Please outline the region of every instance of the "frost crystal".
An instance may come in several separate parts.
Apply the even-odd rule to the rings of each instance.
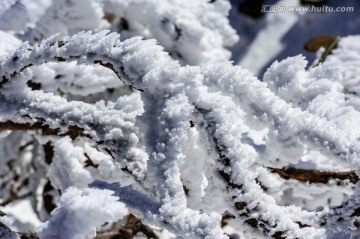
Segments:
[[[229,238],[228,227],[245,236],[260,238],[335,238],[338,233],[347,234],[357,229],[360,206],[358,170],[360,166],[360,100],[360,52],[359,35],[336,39],[336,47],[309,66],[305,57],[300,55],[273,62],[260,80],[247,70],[228,62],[231,53],[226,49],[238,40],[226,17],[230,8],[229,2],[222,0],[212,1],[148,0],[58,1],[36,0],[44,4],[37,17],[25,15],[7,29],[5,25],[0,26],[0,66],[0,177],[1,207],[18,200],[29,200],[37,217],[43,222],[35,232],[40,239],[60,238],[89,239],[109,232],[126,233],[132,237],[140,232],[149,238],[186,238],[221,239]],[[30,5],[25,1],[4,1],[0,6],[0,23],[8,21],[8,14],[19,14]],[[9,217],[0,217],[0,237],[15,238],[24,233],[15,230]]]

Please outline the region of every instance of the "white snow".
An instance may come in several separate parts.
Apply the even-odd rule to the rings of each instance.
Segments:
[[[270,13],[255,21],[236,12],[239,1],[173,0],[57,0],[6,0],[0,2],[0,200],[9,216],[0,217],[0,237],[17,238],[16,232],[27,227],[43,239],[60,238],[81,239],[94,238],[98,230],[108,230],[104,223],[124,223],[123,218],[131,213],[140,219],[162,238],[196,238],[215,239],[241,236],[245,238],[285,237],[290,238],[334,238],[342,232],[341,239],[354,230],[360,205],[359,186],[356,182],[360,164],[360,99],[360,35],[342,36],[356,33],[355,25],[359,22],[358,10],[341,19],[339,14],[294,12]],[[313,33],[323,33],[333,25],[339,43],[321,64],[298,48]],[[312,172],[285,176],[280,172],[293,168]],[[324,182],[303,182],[302,177],[311,177],[318,172]],[[278,1],[276,5],[299,6],[299,0]],[[221,227],[223,214],[232,217],[227,227]],[[313,24],[318,21],[327,24],[326,29],[320,29]],[[325,49],[321,47],[314,57],[320,58]],[[24,206],[33,207],[31,211],[21,210]],[[352,15],[354,23],[347,23]],[[331,2],[331,7],[342,5]]]
[[[52,219],[38,228],[37,232],[40,238],[49,239],[53,238],[62,239],[73,239],[92,238],[96,236],[96,227],[97,227],[109,221],[116,221],[122,218],[128,214],[128,211],[123,203],[118,202],[116,197],[111,196],[113,192],[96,189],[79,189],[75,187],[69,187],[60,198],[59,205],[52,213]]]

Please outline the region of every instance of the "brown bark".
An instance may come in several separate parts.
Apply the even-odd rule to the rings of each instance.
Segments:
[[[356,175],[355,171],[339,172],[323,171],[315,170],[311,170],[291,168],[281,168],[283,169],[269,167],[268,169],[272,172],[277,174],[284,179],[292,179],[297,180],[302,182],[317,183],[326,184],[333,180],[337,180],[339,185],[342,181],[348,180],[352,183],[356,184],[355,183],[359,181],[359,177]]]

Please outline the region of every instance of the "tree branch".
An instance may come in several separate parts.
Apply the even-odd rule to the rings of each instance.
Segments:
[[[11,121],[1,122],[0,123],[0,131],[8,130],[15,131],[31,131],[40,130],[42,135],[47,136],[51,135],[58,136],[68,136],[72,139],[74,139],[79,136],[81,136],[86,137],[91,139],[91,135],[84,133],[84,129],[79,127],[75,125],[70,125],[69,124],[68,129],[65,133],[59,134],[62,130],[59,128],[50,128],[48,125],[44,124],[44,119],[40,119],[39,121],[33,124],[27,123],[16,123]]]
[[[326,184],[333,180],[338,180],[342,181],[349,180],[350,182],[355,184],[359,181],[359,177],[356,175],[355,171],[339,172],[323,171],[315,170],[297,169],[292,167],[279,169],[280,168],[275,168],[267,167],[273,173],[277,173],[281,178],[286,179],[292,179],[297,180],[302,182],[317,183]]]
[[[158,239],[160,239],[159,238],[150,227],[147,226],[142,223],[141,219],[135,217],[134,215],[130,214],[127,219],[127,221],[125,225],[118,226],[113,229],[109,231],[97,233],[97,235],[94,239],[110,239],[114,238],[131,239],[135,237],[139,232],[143,233],[147,238]]]

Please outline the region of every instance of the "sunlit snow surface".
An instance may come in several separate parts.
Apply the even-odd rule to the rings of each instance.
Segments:
[[[256,21],[239,13],[236,8],[241,1],[231,0],[232,8],[223,1],[217,1],[215,7],[203,1],[158,1],[154,0],[126,1],[78,1],[68,6],[59,1],[53,5],[48,0],[3,0],[0,4],[0,60],[10,54],[25,40],[34,42],[58,32],[63,40],[68,40],[68,36],[83,30],[118,30],[119,26],[103,19],[102,6],[106,2],[105,10],[125,17],[134,24],[130,30],[121,33],[122,41],[138,34],[147,39],[154,39],[182,65],[197,65],[211,63],[197,68],[181,69],[174,63],[169,66],[169,72],[148,74],[146,80],[160,85],[169,83],[168,79],[172,77],[188,85],[189,98],[199,105],[216,109],[218,114],[225,117],[208,116],[225,126],[216,129],[220,134],[228,134],[230,138],[222,140],[236,150],[227,154],[242,154],[250,159],[244,163],[252,165],[256,159],[265,164],[270,163],[281,167],[283,162],[277,163],[276,158],[290,158],[286,162],[304,169],[336,170],[345,171],[359,165],[355,158],[348,161],[329,160],[330,156],[322,153],[315,147],[306,147],[290,137],[295,130],[311,130],[311,125],[301,110],[322,119],[340,130],[354,129],[348,136],[350,146],[360,133],[360,99],[355,95],[360,94],[360,36],[345,36],[360,34],[360,3],[356,1],[331,1],[330,6],[354,6],[354,13],[268,13]],[[56,155],[49,169],[49,176],[55,188],[63,192],[59,205],[52,215],[52,219],[42,225],[33,210],[23,209],[30,206],[29,200],[2,209],[9,214],[3,221],[17,231],[36,230],[42,238],[92,238],[95,234],[95,229],[106,220],[119,220],[126,216],[128,212],[123,203],[139,208],[147,206],[156,211],[148,214],[141,212],[146,220],[151,220],[160,208],[159,203],[138,195],[136,190],[125,191],[126,186],[134,183],[118,173],[123,165],[110,163],[112,157],[95,149],[88,143],[80,141],[73,145],[69,137],[58,141],[54,149]],[[149,98],[147,106],[142,104],[140,93],[132,93],[110,69],[98,66],[54,63],[33,67],[34,82],[41,82],[44,92],[53,92],[57,95],[65,94],[69,100],[82,100],[96,104],[92,108],[79,104],[77,111],[59,97],[55,99],[61,107],[54,107],[59,114],[69,111],[69,118],[82,116],[82,123],[97,115],[91,113],[98,109],[103,112],[116,111],[125,118],[124,123],[109,113],[103,121],[121,127],[133,126],[136,116],[151,108],[150,102],[166,108],[165,113],[179,122],[166,122],[163,114],[163,122],[176,125],[181,129],[187,127],[189,111],[187,99],[181,97],[175,98],[164,106],[156,99]],[[161,137],[164,149],[151,145],[164,154],[148,156],[142,147],[132,149],[128,169],[134,172],[139,180],[147,179],[149,184],[154,183],[157,175],[145,175],[146,159],[152,157],[161,162],[163,156],[179,153],[166,144],[187,143],[196,147],[184,148],[184,152],[177,156],[180,162],[192,157],[200,159],[192,162],[191,168],[181,164],[173,173],[182,175],[188,181],[182,182],[191,191],[187,208],[184,201],[168,202],[162,209],[169,218],[183,211],[184,218],[177,218],[174,224],[176,229],[199,235],[193,228],[204,223],[215,226],[219,219],[219,214],[204,215],[197,213],[202,203],[212,203],[220,208],[227,199],[219,193],[212,192],[219,184],[208,182],[206,169],[202,175],[196,175],[197,171],[207,167],[201,157],[208,154],[207,146],[194,129],[186,137],[179,132],[179,138],[169,139],[154,132],[146,135],[148,142],[153,137]],[[337,205],[355,190],[352,186],[338,189],[333,184],[322,190],[313,185],[299,185],[295,181],[285,185],[259,168],[244,177],[259,175],[275,201],[265,198],[271,204],[289,205],[294,204],[309,209],[328,204]],[[265,95],[274,93],[282,99],[273,101],[298,108],[284,107],[279,109],[293,112],[302,121],[298,126],[284,123],[276,132],[269,132],[269,128],[255,122],[245,110],[252,109],[256,114],[254,104],[262,105],[262,110],[280,114],[279,122],[290,115],[285,112],[275,112]],[[320,34],[344,37],[322,66],[311,68],[317,55],[303,51],[303,44],[310,38]],[[120,180],[122,185],[102,186],[116,192],[114,197],[110,191],[98,193],[97,189],[85,188],[95,179],[108,180],[112,183]],[[262,84],[240,84],[222,79],[217,82],[217,74],[226,76],[232,74],[241,79],[254,80],[257,75]],[[237,97],[237,92],[250,92],[241,87],[248,87],[256,93],[256,88],[268,87],[269,91],[264,93],[263,102],[251,100],[255,93]],[[204,82],[214,86],[206,93],[198,89],[193,94],[190,89],[196,88],[201,76],[205,76]],[[253,238],[231,223],[224,230],[229,234],[237,234],[244,238]],[[166,202],[167,193],[180,193],[171,187],[181,182],[165,176],[164,183],[170,185],[170,191],[159,197]],[[233,70],[228,64],[218,63],[230,60],[251,72]],[[87,160],[86,153],[98,167],[96,171],[82,166]],[[11,154],[4,150],[0,155],[4,171]],[[108,88],[115,90],[108,102],[100,101]],[[8,148],[6,140],[9,131],[0,133],[1,147]],[[122,137],[123,131],[109,131],[104,138]],[[284,0],[276,3],[291,6],[300,5],[298,0]],[[128,138],[135,146],[139,139],[135,134],[143,134],[135,130]],[[176,238],[165,230],[158,232],[160,239]],[[349,238],[349,235],[328,233],[327,238]],[[132,55],[125,66],[139,62],[139,56]],[[141,44],[139,39],[127,41],[129,48]],[[128,67],[128,74],[134,77],[143,73]],[[47,109],[46,100],[53,95],[43,95],[42,109]],[[241,137],[241,143],[246,148],[243,152],[234,141]],[[148,87],[153,92],[164,90],[166,87]],[[66,17],[66,21],[54,21],[52,13],[61,18]],[[133,198],[144,198],[144,204],[132,202]],[[330,132],[324,134],[342,146]],[[22,92],[19,97],[33,97],[29,92]],[[0,120],[8,119],[13,112],[9,111],[9,115],[0,115]],[[230,129],[242,125],[246,125],[238,132]],[[41,220],[48,220],[50,215],[40,214]],[[199,77],[193,83],[186,76]],[[151,52],[159,50],[150,43]],[[235,116],[243,117],[230,124]],[[158,61],[162,64],[163,55],[159,54]],[[216,94],[215,90],[220,88],[223,95]],[[76,210],[80,212],[77,217],[71,213]],[[139,64],[138,68],[152,69]],[[243,165],[236,165],[240,173]],[[135,189],[142,189],[139,185],[133,184]],[[149,119],[153,116],[149,114],[142,117]],[[230,9],[229,24],[226,15]],[[197,99],[202,92],[206,97]],[[116,197],[124,198],[122,202],[117,201]],[[205,212],[215,209],[204,207]],[[55,78],[63,79],[53,84]],[[78,75],[78,69],[86,73]],[[216,103],[207,100],[217,98]],[[238,102],[241,108],[237,108],[234,102]],[[130,51],[125,44],[124,51]],[[161,167],[153,163],[152,167]],[[117,99],[120,94],[125,97]],[[60,124],[54,120],[53,125]],[[142,129],[147,127],[136,125]]]

